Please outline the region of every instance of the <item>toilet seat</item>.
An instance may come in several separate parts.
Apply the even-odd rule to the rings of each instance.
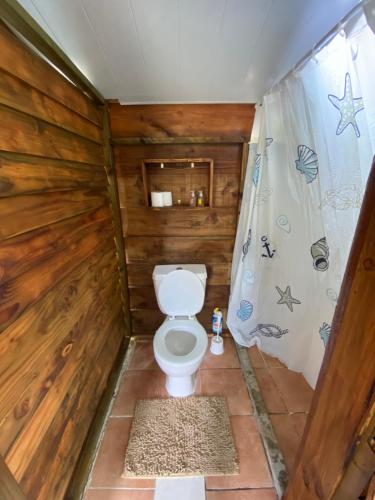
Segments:
[[[202,310],[204,301],[205,291],[203,284],[195,274],[188,270],[178,268],[166,275],[161,282],[157,295],[157,299],[160,310],[165,314],[171,317],[185,316],[192,317]]]
[[[194,363],[201,359],[206,350],[208,342],[206,331],[197,319],[187,319],[166,319],[156,332],[153,343],[155,355],[171,365],[178,367],[179,366],[186,364]],[[174,354],[168,346],[168,334],[172,337],[174,333],[177,335],[192,334],[195,338],[195,343],[191,350],[186,354],[182,354],[178,355]]]

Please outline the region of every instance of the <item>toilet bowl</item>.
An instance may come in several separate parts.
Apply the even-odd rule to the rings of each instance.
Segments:
[[[183,397],[194,394],[196,374],[198,369],[202,362],[207,349],[208,341],[206,332],[195,316],[203,307],[206,281],[206,270],[204,265],[181,265],[156,266],[153,275],[156,296],[160,310],[168,316],[155,333],[153,344],[155,358],[160,368],[166,375],[166,388],[170,396],[177,397]]]

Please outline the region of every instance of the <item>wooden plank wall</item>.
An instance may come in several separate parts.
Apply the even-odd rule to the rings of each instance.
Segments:
[[[102,133],[103,111],[43,60],[29,49],[1,23],[0,37],[0,284],[0,454],[28,499],[61,499],[64,494],[124,334],[112,221],[104,166]]]
[[[164,318],[157,305],[152,280],[152,272],[155,264],[182,263],[206,263],[208,273],[205,306],[198,318],[206,328],[210,328],[213,306],[226,307],[228,302],[231,264],[236,228],[241,174],[243,143],[224,143],[226,137],[242,137],[244,141],[249,139],[254,113],[254,105],[173,105],[123,106],[114,103],[110,107],[111,130],[118,181],[121,208],[123,215],[127,266],[129,285],[132,328],[135,335],[153,335]],[[156,211],[145,207],[141,168],[141,160],[147,158],[191,158],[214,158],[213,208]],[[159,144],[119,144],[122,139],[134,138],[136,142],[168,139],[169,143],[179,137],[198,137],[213,138],[222,137],[223,143]]]

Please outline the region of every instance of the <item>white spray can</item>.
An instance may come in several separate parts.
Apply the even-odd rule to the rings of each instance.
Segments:
[[[222,354],[224,351],[224,347],[223,338],[221,337],[223,326],[223,316],[222,312],[219,308],[215,308],[213,312],[212,321],[212,329],[214,336],[212,337],[210,349],[211,353],[218,355]]]

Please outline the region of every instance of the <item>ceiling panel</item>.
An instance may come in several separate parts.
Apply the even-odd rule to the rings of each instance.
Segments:
[[[125,103],[175,102],[255,102],[311,48],[356,4],[358,0],[239,0],[18,0],[22,5],[60,46],[106,98],[116,98]]]
[[[151,2],[147,0],[130,0],[143,57],[142,72],[142,78],[147,89],[152,84],[154,98],[164,100],[170,98],[175,99],[180,92],[179,35],[180,30],[179,21],[178,2],[174,0],[155,0]]]

